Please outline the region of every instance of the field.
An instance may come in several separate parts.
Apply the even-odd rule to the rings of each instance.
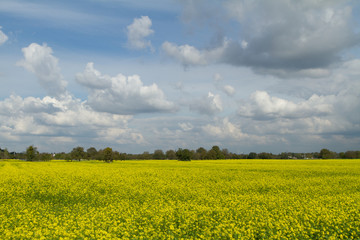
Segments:
[[[174,161],[125,161],[108,164],[100,162],[12,162],[0,161],[0,239],[360,239],[360,160],[221,160],[184,162]]]

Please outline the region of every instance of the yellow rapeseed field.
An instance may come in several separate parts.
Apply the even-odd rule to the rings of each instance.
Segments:
[[[184,162],[174,161],[125,161],[108,164],[100,162],[12,162],[0,161],[0,239],[360,239],[360,160],[221,160]]]

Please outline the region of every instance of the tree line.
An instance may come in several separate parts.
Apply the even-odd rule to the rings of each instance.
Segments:
[[[159,160],[166,160],[164,159],[185,161],[196,160],[203,160],[207,159],[211,160],[222,159],[360,159],[360,151],[349,151],[337,153],[324,148],[319,152],[303,153],[283,152],[279,154],[274,154],[266,152],[255,153],[254,151],[247,154],[242,153],[240,154],[230,152],[225,148],[222,149],[218,146],[214,146],[208,150],[202,147],[195,150],[185,149],[180,148],[176,150],[170,150],[164,151],[160,149],[156,150],[152,153],[146,151],[140,154],[121,153],[109,147],[97,150],[96,148],[92,147],[85,150],[82,146],[74,147],[71,152],[51,153],[40,153],[35,146],[32,145],[27,148],[25,152],[18,153],[16,152],[9,152],[6,148],[4,149],[0,148],[0,159],[21,159],[29,161],[49,161],[53,159],[60,159],[70,161],[93,160],[100,160],[106,162],[111,162],[115,160],[148,160],[152,159]]]

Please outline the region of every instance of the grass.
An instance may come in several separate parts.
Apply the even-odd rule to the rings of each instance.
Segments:
[[[99,162],[0,162],[0,239],[287,239],[360,239],[360,160],[226,160],[185,162],[173,161],[123,161],[110,164]]]

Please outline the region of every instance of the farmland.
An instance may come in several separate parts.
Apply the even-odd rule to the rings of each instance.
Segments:
[[[0,239],[244,239],[360,239],[360,160],[241,160],[195,161],[187,162],[167,161],[117,161],[110,164],[92,161],[80,162],[70,162],[56,161],[44,162],[0,161]]]

